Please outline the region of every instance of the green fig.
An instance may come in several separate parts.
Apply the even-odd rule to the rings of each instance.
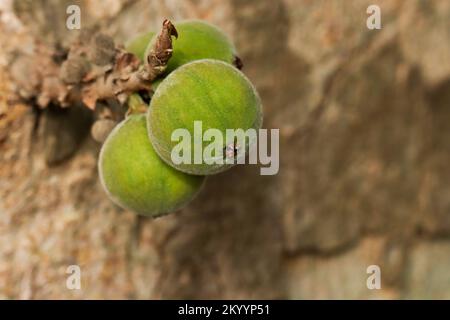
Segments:
[[[209,58],[223,61],[232,64],[235,58],[235,49],[232,43],[224,33],[217,27],[203,21],[197,20],[185,20],[174,24],[178,34],[178,37],[172,41],[173,49],[172,57],[170,58],[164,75],[168,74],[177,68],[186,63],[196,60]],[[147,48],[146,55],[152,48],[157,38],[157,34],[151,40]]]
[[[163,162],[155,152],[147,136],[146,122],[145,115],[141,114],[131,115],[117,126],[108,137],[101,150],[98,167],[101,182],[107,193],[114,202],[122,207],[142,215],[156,217],[177,210],[193,199],[200,189],[205,177],[184,174],[174,169]]]
[[[153,92],[156,91],[156,90],[163,80],[165,78],[158,78],[154,80],[151,84],[151,88]]]
[[[156,151],[164,161],[179,170],[190,174],[203,175],[213,174],[226,170],[235,164],[237,158],[245,156],[251,145],[255,142],[257,133],[262,124],[262,109],[260,99],[254,87],[244,74],[231,65],[217,60],[205,59],[188,63],[180,67],[167,76],[157,88],[152,98],[147,116],[147,126],[150,140]],[[237,144],[234,136],[228,135],[228,131],[239,130],[246,132],[249,128],[254,134],[252,139],[250,135]],[[220,133],[221,137],[210,137],[208,141],[197,131],[215,129],[215,136]],[[187,141],[184,137],[179,136],[180,129],[189,134]],[[178,152],[180,156],[175,162],[173,155]]]

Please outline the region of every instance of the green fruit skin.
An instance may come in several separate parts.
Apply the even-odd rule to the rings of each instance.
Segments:
[[[173,54],[169,61],[164,75],[166,75],[182,65],[195,60],[211,58],[219,60],[232,64],[235,54],[235,49],[232,43],[224,33],[217,27],[203,21],[197,20],[185,20],[174,24],[178,34],[178,38],[173,38],[172,44],[173,46]],[[157,38],[157,34],[150,42],[147,48],[147,53],[151,50]]]
[[[233,163],[215,164],[206,164],[203,157],[203,164],[194,164],[194,155],[195,145],[201,144],[203,149],[213,141],[194,142],[194,121],[202,121],[203,132],[209,128],[219,129],[223,136],[222,149],[234,142],[226,140],[226,129],[260,129],[262,124],[262,108],[260,99],[255,89],[249,80],[238,70],[229,64],[217,60],[205,59],[185,64],[170,74],[158,87],[152,98],[147,115],[147,126],[150,139],[156,151],[162,159],[175,168],[186,173],[201,175],[215,174],[231,167]],[[171,153],[173,149],[181,141],[171,141],[172,133],[177,128],[184,128],[188,130],[191,136],[190,144],[191,152],[191,163],[176,164],[172,162]],[[244,156],[253,141],[247,141],[245,146],[241,146]]]
[[[127,51],[136,55],[141,61],[145,61],[144,60],[146,49],[152,38],[154,37],[155,33],[153,32],[149,32],[138,35],[126,43],[125,47]]]
[[[139,114],[130,116],[116,127],[108,137],[102,148],[99,159],[99,174],[102,185],[112,200],[121,207],[142,215],[155,217],[172,212],[180,208],[193,199],[200,189],[204,181],[204,177],[185,174],[174,169],[163,162],[157,155],[148,139],[145,115]]]
[[[162,82],[165,79],[163,78],[159,78],[155,79],[151,84],[151,87],[153,91],[154,92]]]

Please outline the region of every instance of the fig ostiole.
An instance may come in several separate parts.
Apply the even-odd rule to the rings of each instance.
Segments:
[[[119,206],[145,216],[157,217],[179,209],[192,200],[199,191],[204,181],[204,177],[185,174],[169,166],[159,158],[148,139],[145,114],[132,114],[114,128],[103,145],[100,153],[98,169],[102,185],[111,199]]]
[[[236,163],[232,161],[215,161],[223,158],[232,158],[237,151],[243,157],[255,141],[246,140],[243,145],[235,145],[234,137],[228,138],[228,131],[241,130],[245,132],[252,128],[256,133],[262,124],[262,108],[259,96],[251,83],[241,71],[229,64],[218,60],[208,59],[203,59],[184,64],[169,75],[160,83],[151,100],[147,115],[147,125],[149,138],[160,157],[168,164],[179,170],[190,174],[201,175],[210,175],[226,170]],[[225,138],[219,140],[209,141],[196,139],[199,124],[203,129],[214,129]],[[180,143],[184,153],[189,152],[189,161],[177,162],[172,159],[174,148],[180,148]],[[189,141],[173,139],[173,133],[181,129],[186,130],[191,138]],[[198,162],[198,150],[210,149],[212,143],[214,151],[210,157],[202,153]]]

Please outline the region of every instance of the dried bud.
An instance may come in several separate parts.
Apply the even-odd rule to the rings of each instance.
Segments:
[[[92,47],[90,51],[90,57],[93,63],[97,65],[102,66],[106,65],[112,62],[116,52],[115,46],[114,42],[112,38],[106,35],[102,34],[97,34],[92,40]]]
[[[60,76],[63,81],[67,84],[77,84],[81,82],[83,78],[89,71],[91,67],[89,63],[85,58],[81,57],[74,57],[67,60],[62,64],[60,72]]]
[[[96,121],[93,125],[91,129],[91,134],[94,139],[95,140],[100,143],[102,143],[105,141],[109,134],[117,124],[117,122],[113,120],[109,119],[101,119]]]

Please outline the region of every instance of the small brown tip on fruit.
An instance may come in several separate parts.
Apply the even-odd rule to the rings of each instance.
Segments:
[[[243,63],[241,59],[236,55],[234,57],[233,64],[237,69],[241,70],[243,67]]]
[[[167,29],[169,32],[170,36],[175,36],[173,37],[178,38],[178,33],[175,27],[168,18],[163,21],[163,28]]]
[[[231,143],[224,147],[224,158],[233,159],[237,156],[239,150],[239,146],[235,143]]]

